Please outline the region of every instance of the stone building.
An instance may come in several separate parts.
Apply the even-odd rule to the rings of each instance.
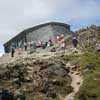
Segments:
[[[26,42],[37,41],[39,40],[44,41],[48,41],[49,38],[52,38],[53,42],[56,42],[56,36],[59,34],[63,33],[64,35],[71,34],[70,27],[70,25],[64,23],[56,22],[51,22],[47,23],[35,26],[31,28],[25,30],[20,33],[4,44],[4,48],[6,53],[9,53],[11,49],[12,44],[15,48],[22,48],[24,47],[24,43]]]

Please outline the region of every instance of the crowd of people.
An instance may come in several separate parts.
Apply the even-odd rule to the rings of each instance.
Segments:
[[[42,48],[43,49],[49,48],[49,47],[54,46],[54,42],[53,41],[52,38],[49,38],[48,41],[41,41],[41,40],[38,40],[38,41],[31,41],[31,42],[26,42],[24,43],[24,49],[26,51],[35,49],[36,50],[37,48]],[[56,42],[58,44],[59,48],[61,48],[61,49],[66,49],[67,48],[67,44],[66,43],[67,41],[64,41],[64,38],[65,37],[64,34],[60,34],[56,36]],[[78,43],[78,39],[76,37],[73,37],[73,39],[72,39],[72,44],[76,48]],[[14,46],[11,47],[11,57],[14,57],[14,55],[16,50],[15,50]],[[17,49],[18,50],[21,51],[22,49],[20,48],[20,49]],[[55,50],[53,50],[54,52]],[[63,41],[62,41],[63,40]],[[20,49],[21,49],[21,50]],[[51,51],[52,51],[52,50]]]

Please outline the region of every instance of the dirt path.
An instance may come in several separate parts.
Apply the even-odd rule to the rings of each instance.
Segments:
[[[71,85],[73,88],[73,92],[68,95],[63,99],[66,100],[74,100],[74,97],[77,92],[78,92],[81,85],[83,81],[83,77],[78,74],[77,73],[76,71],[72,71],[72,67],[73,67],[75,66],[71,66],[69,62],[68,64],[67,62],[66,67],[70,67],[70,71],[69,75],[72,79],[72,81]],[[43,53],[35,53],[31,55],[24,54],[24,56],[22,54],[22,57],[28,57],[28,56],[31,57],[31,56],[35,58],[42,59],[49,59],[47,58],[52,57],[57,55],[59,54],[49,52],[45,52]],[[10,62],[17,59],[18,57],[11,58],[9,55],[7,55],[1,58],[0,59],[0,63],[5,63]],[[69,54],[69,52],[66,52],[66,54]]]
[[[83,77],[81,75],[77,74],[77,71],[76,71],[72,73],[72,71],[71,69],[69,74],[72,80],[71,86],[73,87],[73,92],[68,95],[63,99],[66,100],[74,100],[74,97],[77,92],[78,92],[81,85],[83,81]]]

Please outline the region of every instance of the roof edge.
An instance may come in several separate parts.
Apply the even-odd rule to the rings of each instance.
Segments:
[[[2,45],[4,46],[8,43],[13,39],[20,35],[21,34],[32,29],[39,28],[44,26],[53,24],[57,24],[65,26],[69,26],[70,28],[70,25],[65,23],[59,22],[48,22],[46,23],[35,25],[32,27],[25,29],[19,33],[9,40]]]

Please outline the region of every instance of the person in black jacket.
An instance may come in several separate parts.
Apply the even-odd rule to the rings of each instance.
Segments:
[[[14,57],[15,49],[13,46],[11,49],[11,57]]]
[[[73,46],[76,48],[78,43],[78,41],[76,37],[74,37],[72,41]]]

